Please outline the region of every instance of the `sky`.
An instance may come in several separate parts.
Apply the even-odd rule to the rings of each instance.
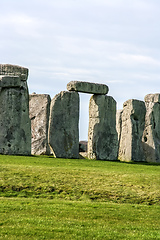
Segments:
[[[106,84],[109,88],[109,95],[113,97],[117,103],[117,109],[122,109],[125,101],[129,99],[133,99],[144,100],[145,95],[152,93],[160,93],[160,33],[159,29],[160,23],[160,0],[50,0],[1,0],[0,9],[0,63],[5,64],[14,64],[29,68],[28,84],[30,93],[36,92],[38,94],[49,94],[52,98],[61,91],[65,91],[67,83],[73,80],[83,81]],[[90,94],[80,94],[80,140],[87,140],[88,130],[88,110]]]

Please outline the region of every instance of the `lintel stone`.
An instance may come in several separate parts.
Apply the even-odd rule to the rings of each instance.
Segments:
[[[107,85],[103,84],[94,83],[79,81],[72,81],[67,84],[67,90],[70,91],[74,91],[78,92],[94,94],[105,95],[108,93],[109,89]]]
[[[0,64],[0,75],[15,76],[19,76],[21,81],[27,81],[28,75],[28,68],[22,67],[17,65],[5,64]]]

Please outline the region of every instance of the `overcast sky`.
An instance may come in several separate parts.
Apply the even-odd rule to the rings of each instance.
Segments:
[[[50,94],[52,98],[61,91],[66,90],[67,83],[72,80],[78,80],[94,82],[106,84],[109,86],[109,95],[113,96],[117,103],[117,109],[122,108],[124,102],[129,99],[134,98],[142,100],[146,94],[160,92],[160,16],[160,0],[1,0],[0,7],[0,63],[15,64],[29,68],[29,74],[28,83],[30,93],[34,92],[39,93],[46,93]],[[80,94],[81,105],[80,122],[80,140],[87,140],[88,122],[88,105],[90,94]]]

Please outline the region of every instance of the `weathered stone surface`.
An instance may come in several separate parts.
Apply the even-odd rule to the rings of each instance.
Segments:
[[[116,128],[118,135],[118,143],[120,140],[121,136],[122,122],[122,116],[123,110],[117,110],[116,115]]]
[[[31,142],[31,153],[34,155],[49,155],[50,153],[50,148],[48,142],[48,131],[49,121],[50,109],[50,105],[51,99],[49,95],[45,94],[31,94],[29,97],[29,111],[31,122],[32,144]]]
[[[143,144],[143,148],[145,157],[145,160],[148,162],[155,162],[160,163],[160,94],[149,94],[145,96],[146,113],[145,120],[145,128],[143,134],[142,140]]]
[[[53,153],[55,157],[60,158],[79,158],[79,94],[75,92],[72,92],[62,91],[53,98],[51,102],[50,112],[49,127],[49,144]]]
[[[27,83],[21,81],[19,87],[19,80],[23,78],[19,74],[19,77],[14,77],[15,73],[13,71],[13,78],[10,72],[10,76],[2,77],[1,76],[0,100],[1,104],[0,113],[0,124],[1,128],[0,135],[0,154],[19,155],[31,155],[31,128],[29,116],[29,97]]]
[[[88,158],[92,159],[109,160],[115,160],[117,159],[118,151],[118,137],[116,129],[116,102],[111,96],[103,95],[93,95],[90,100],[89,109],[89,120],[88,141]]]
[[[144,101],[145,99],[145,103],[149,102],[149,103],[153,102],[151,103],[160,103],[160,94],[156,93],[157,94],[150,94],[146,95]]]
[[[145,114],[146,112],[145,103],[142,101],[132,99],[127,101],[123,104],[123,111],[121,116],[122,122],[121,133],[119,147],[119,159],[122,161],[144,161],[144,158],[142,146],[142,135],[144,130]]]
[[[69,91],[73,91],[87,93],[96,94],[100,94],[104,95],[108,93],[109,90],[107,85],[95,83],[86,82],[78,81],[72,81],[67,84],[67,90]]]
[[[0,76],[0,88],[8,87],[6,88],[13,87],[19,87],[21,86],[21,82],[19,77],[15,76]]]
[[[15,76],[19,76],[21,81],[27,81],[28,75],[28,69],[20,66],[8,64],[0,64],[0,75]]]

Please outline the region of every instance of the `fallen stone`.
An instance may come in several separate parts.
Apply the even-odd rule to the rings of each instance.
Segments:
[[[31,131],[32,135],[31,148],[31,153],[34,155],[49,155],[50,153],[50,148],[48,142],[48,131],[49,121],[50,109],[50,105],[51,99],[49,95],[45,94],[31,94],[29,97],[29,111],[31,122]]]
[[[122,122],[121,129],[121,133],[119,145],[119,160],[124,161],[145,161],[142,146],[142,135],[144,130],[145,114],[146,112],[145,103],[142,101],[132,99],[127,101],[123,104],[123,111],[121,116]]]
[[[160,94],[149,94],[145,96],[146,113],[145,120],[145,128],[143,134],[142,140],[143,144],[143,148],[145,157],[145,160],[148,162],[160,163]]]
[[[107,85],[95,83],[86,82],[78,81],[72,81],[67,84],[67,90],[69,91],[73,91],[86,93],[95,94],[100,94],[104,95],[108,93],[109,90]]]
[[[79,94],[75,92],[72,92],[62,91],[53,98],[51,102],[50,112],[49,127],[49,144],[50,146],[54,156],[58,158],[79,158]]]
[[[27,82],[26,82],[28,74],[28,69],[17,66],[8,65],[0,64],[0,74],[3,74],[3,76],[0,76],[0,100],[1,104],[0,113],[0,124],[1,128],[0,135],[0,154],[17,155],[31,155],[31,124],[29,116],[29,98]],[[27,73],[25,82],[24,79],[24,73]],[[14,72],[15,69],[18,72]]]
[[[111,96],[103,95],[93,95],[90,100],[89,107],[89,120],[88,141],[88,158],[92,159],[107,160],[115,160],[117,159],[118,151],[118,137],[116,129],[116,102]]]

